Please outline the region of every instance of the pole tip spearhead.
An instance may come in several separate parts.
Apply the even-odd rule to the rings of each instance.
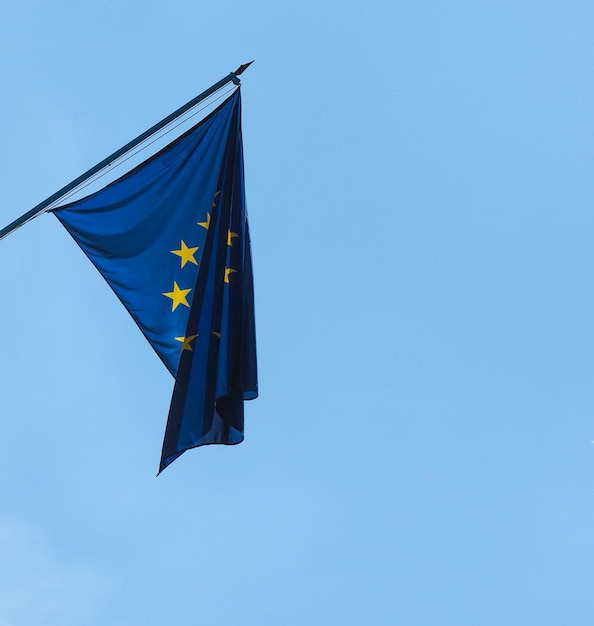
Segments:
[[[242,74],[254,61],[252,61],[245,64],[240,65],[240,67],[234,72],[235,76],[238,76]]]

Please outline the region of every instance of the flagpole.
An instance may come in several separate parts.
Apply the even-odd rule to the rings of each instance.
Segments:
[[[43,212],[47,207],[103,169],[170,123],[210,96],[230,82],[240,85],[239,77],[252,62],[239,66],[236,71],[231,73],[191,100],[112,154],[104,159],[64,187],[15,220],[0,231],[0,240],[27,222]]]

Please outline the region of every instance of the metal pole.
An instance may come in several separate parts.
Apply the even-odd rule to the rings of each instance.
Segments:
[[[44,211],[47,207],[123,155],[171,122],[213,94],[229,82],[239,85],[240,81],[238,77],[253,61],[239,67],[236,71],[231,73],[185,104],[118,150],[84,173],[67,185],[43,201],[0,231],[0,240],[28,221],[32,219]]]

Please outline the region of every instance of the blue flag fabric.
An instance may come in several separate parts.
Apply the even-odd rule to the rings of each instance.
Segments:
[[[53,211],[58,218],[107,281],[176,380],[165,435],[159,472],[189,448],[211,443],[236,444],[243,440],[243,401],[257,397],[257,385],[252,264],[245,198],[239,90],[191,130],[129,173],[94,194]]]

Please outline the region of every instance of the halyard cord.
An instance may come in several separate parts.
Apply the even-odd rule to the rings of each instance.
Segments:
[[[59,204],[61,205],[66,200],[106,175],[113,169],[120,166],[127,161],[143,151],[188,121],[213,104],[226,96],[236,88],[234,87],[225,91],[217,97],[212,99],[206,104],[189,115],[185,115],[181,120],[173,120],[156,134],[144,140],[133,152],[127,153],[106,166],[87,181],[85,181],[56,200],[34,217],[53,210]]]

